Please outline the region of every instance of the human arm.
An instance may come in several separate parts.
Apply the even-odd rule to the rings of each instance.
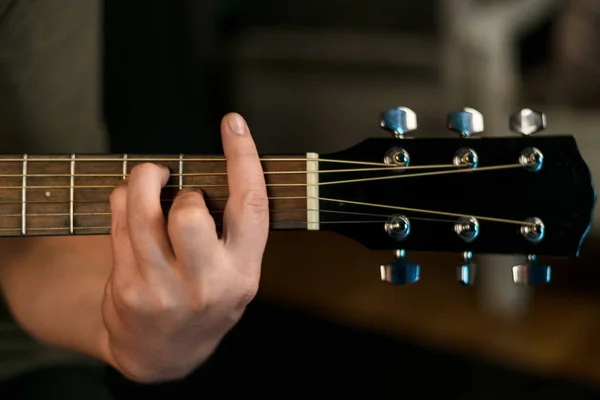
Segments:
[[[160,381],[184,377],[210,356],[222,338],[240,318],[247,304],[254,296],[258,287],[261,263],[269,228],[268,203],[263,173],[254,143],[245,123],[231,125],[239,116],[232,114],[223,119],[222,133],[228,173],[229,197],[225,210],[223,234],[220,238],[200,192],[183,190],[175,199],[167,220],[160,205],[160,189],[166,183],[169,171],[153,164],[143,164],[133,169],[130,177],[111,194],[111,237],[13,239],[1,241],[6,254],[0,262],[0,283],[12,312],[23,327],[39,340],[94,356],[112,365],[129,378],[139,381]]]
[[[109,236],[80,236],[76,237],[50,237],[6,238],[0,239],[0,290],[17,323],[34,338],[49,345],[79,352],[106,362],[101,346],[102,336],[106,334],[101,313],[101,307],[104,289],[112,267],[112,257],[111,240]]]

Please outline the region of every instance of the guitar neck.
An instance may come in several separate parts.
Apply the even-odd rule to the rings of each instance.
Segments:
[[[111,217],[109,199],[111,191],[124,179],[136,165],[146,162],[158,163],[169,168],[172,174],[161,194],[161,202],[166,213],[178,191],[184,188],[202,188],[208,206],[219,228],[228,196],[226,163],[223,156],[163,155],[2,155],[0,161],[0,236],[32,236],[93,235],[110,234]],[[318,191],[318,156],[312,152],[301,156],[261,156],[270,202],[271,230],[314,230],[319,228]]]

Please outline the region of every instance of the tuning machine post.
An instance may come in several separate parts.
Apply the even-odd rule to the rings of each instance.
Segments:
[[[392,133],[395,138],[404,139],[406,134],[416,130],[418,125],[416,113],[408,107],[396,107],[384,111],[381,115],[380,126],[385,130]],[[403,173],[410,165],[410,154],[403,147],[394,146],[385,153],[383,159],[384,163],[394,168],[395,173]]]
[[[463,254],[463,263],[457,267],[457,278],[459,283],[463,285],[468,286],[475,284],[475,280],[476,264],[472,260],[473,256],[471,251],[465,251]]]
[[[381,281],[397,285],[405,285],[417,282],[420,278],[420,265],[410,262],[405,259],[405,250],[395,250],[395,258],[392,262],[380,266]]]
[[[551,266],[546,264],[540,263],[535,255],[529,255],[527,263],[513,266],[512,270],[513,282],[516,284],[531,286],[535,286],[545,284],[551,282]]]
[[[414,283],[418,281],[420,277],[420,266],[405,260],[406,253],[404,249],[395,251],[395,258],[391,263],[380,266],[381,279],[382,281],[398,285],[404,285]],[[404,240],[410,235],[411,229],[411,224],[409,219],[405,215],[395,214],[388,218],[384,225],[384,229],[388,236],[399,242]]]

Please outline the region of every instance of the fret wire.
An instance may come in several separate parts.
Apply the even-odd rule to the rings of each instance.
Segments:
[[[179,157],[179,189],[182,190],[183,188],[183,154],[180,154]]]
[[[122,179],[125,180],[127,176],[127,154],[123,154],[123,158],[122,173]]]
[[[23,185],[22,192],[22,222],[21,220],[22,228],[22,236],[27,234],[27,223],[26,219],[27,213],[27,154],[23,154],[23,168],[22,187]]]
[[[75,159],[76,155],[72,153],[71,158],[70,171],[71,175],[70,180],[70,205],[69,203],[70,211],[70,216],[69,221],[70,231],[71,235],[74,231],[74,201],[75,179]]]

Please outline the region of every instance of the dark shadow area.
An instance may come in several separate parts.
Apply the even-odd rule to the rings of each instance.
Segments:
[[[160,385],[135,385],[122,380],[112,373],[109,380],[118,397],[123,399],[142,398],[152,395],[185,399],[208,396],[212,398],[237,394],[263,397],[267,396],[318,395],[328,394],[343,397],[381,399],[404,397],[423,398],[438,396],[442,393],[448,398],[483,399],[501,399],[525,396],[530,398],[559,399],[569,398],[574,400],[598,398],[600,392],[568,382],[538,377],[508,370],[476,360],[437,350],[338,325],[305,313],[258,302],[251,305],[242,321],[231,333],[209,362],[184,382]]]

